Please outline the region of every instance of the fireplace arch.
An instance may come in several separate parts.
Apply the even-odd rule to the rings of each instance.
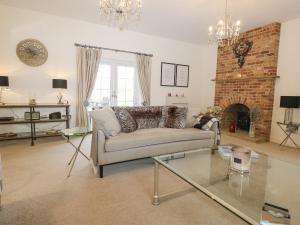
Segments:
[[[222,128],[226,129],[227,128],[233,124],[234,124],[237,130],[248,131],[249,131],[250,125],[250,108],[244,104],[238,103],[233,103],[235,104],[231,104],[224,109],[222,117]]]

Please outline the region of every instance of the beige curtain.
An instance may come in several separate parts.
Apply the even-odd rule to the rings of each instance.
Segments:
[[[151,105],[150,104],[151,91],[150,90],[151,83],[151,57],[149,56],[141,55],[137,55],[137,64],[139,83],[141,89],[141,93],[143,98],[143,104],[147,106]]]
[[[76,121],[76,126],[85,127],[89,125],[89,117],[86,108],[88,102],[93,90],[96,79],[97,74],[101,56],[102,52],[101,49],[89,48],[81,47],[77,47],[77,98]]]

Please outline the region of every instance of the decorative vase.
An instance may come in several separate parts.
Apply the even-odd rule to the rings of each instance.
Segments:
[[[235,127],[235,123],[232,122],[229,127],[229,132],[234,133],[235,133],[236,128]]]
[[[249,137],[254,138],[255,136],[255,123],[254,122],[250,122],[249,135]]]

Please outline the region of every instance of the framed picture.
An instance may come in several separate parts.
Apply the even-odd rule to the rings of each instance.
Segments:
[[[176,67],[176,86],[179,87],[188,87],[189,83],[189,65],[185,65],[177,64]]]
[[[161,64],[161,86],[175,86],[176,72],[176,64],[169,63],[163,62]]]

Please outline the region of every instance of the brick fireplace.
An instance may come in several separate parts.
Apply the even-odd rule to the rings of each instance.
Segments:
[[[244,67],[240,68],[234,55],[231,47],[219,47],[218,51],[215,93],[215,105],[221,106],[224,110],[221,123],[223,129],[227,129],[232,118],[238,130],[243,130],[247,131],[248,127],[248,120],[247,115],[251,109],[255,107],[259,108],[261,112],[261,116],[259,120],[256,124],[256,134],[269,140],[270,134],[272,117],[274,94],[274,89],[277,76],[277,63],[281,24],[277,23],[273,23],[241,34],[240,39],[253,41],[253,47],[245,58],[245,62]]]

